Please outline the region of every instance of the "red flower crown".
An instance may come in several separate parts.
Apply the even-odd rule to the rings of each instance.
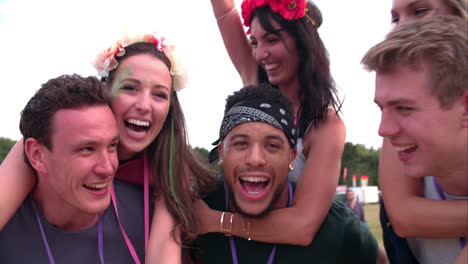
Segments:
[[[252,14],[255,9],[267,5],[269,5],[272,11],[279,14],[283,18],[290,21],[295,19],[299,19],[305,16],[306,12],[307,0],[244,0],[241,5],[243,21],[245,26],[249,28]]]

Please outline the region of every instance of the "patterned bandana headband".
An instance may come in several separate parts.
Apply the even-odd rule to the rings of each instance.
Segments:
[[[263,122],[271,125],[283,131],[285,134],[291,146],[295,146],[297,139],[296,129],[291,115],[283,109],[271,104],[260,101],[250,101],[248,102],[242,103],[232,108],[227,112],[225,114],[220,128],[219,139],[214,142],[213,145],[218,145],[233,128],[241,124],[249,122]],[[212,162],[218,158],[218,150],[216,146],[210,153],[209,157],[209,161]]]
[[[186,70],[184,66],[181,62],[179,53],[174,45],[166,44],[164,37],[159,38],[154,34],[138,34],[134,35],[126,35],[112,44],[109,48],[105,49],[99,53],[93,63],[100,77],[107,77],[110,71],[116,69],[119,64],[115,58],[125,56],[125,47],[138,42],[153,43],[159,51],[163,52],[167,56],[171,63],[170,73],[173,79],[173,87],[175,91],[179,91],[186,86],[187,79]]]
[[[289,21],[306,17],[307,21],[313,25],[316,26],[315,20],[307,14],[307,4],[308,0],[243,0],[241,7],[244,26],[250,27],[250,24],[253,12],[257,8],[262,7],[268,5],[272,11],[280,15],[284,19]]]

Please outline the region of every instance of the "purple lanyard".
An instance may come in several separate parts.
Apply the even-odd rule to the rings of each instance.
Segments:
[[[433,183],[440,198],[441,199],[443,200],[447,200],[445,195],[441,187],[438,183],[436,179],[436,177],[432,177],[433,181]],[[463,249],[465,247],[466,243],[466,241],[464,237],[460,237],[459,239],[461,248]]]
[[[229,236],[229,238],[231,250],[232,259],[234,264],[238,264],[237,251],[236,252],[235,242],[232,236]],[[272,264],[274,259],[277,247],[277,245],[274,245],[269,257],[267,264]],[[288,183],[289,196],[288,207],[290,207],[292,203],[293,197],[294,199],[291,183]],[[228,211],[228,192],[226,189],[225,196],[225,203],[226,211]]]
[[[54,259],[49,246],[44,230],[35,206],[34,202],[32,202],[32,204],[36,218],[41,234],[44,246],[45,246],[49,261],[50,264],[55,264]],[[104,264],[103,245],[103,233],[102,220],[102,216],[103,215],[99,214],[98,223],[98,246],[100,262],[102,264]]]

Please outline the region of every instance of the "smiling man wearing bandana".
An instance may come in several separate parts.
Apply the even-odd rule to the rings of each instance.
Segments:
[[[143,215],[142,195],[138,188],[113,180],[118,164],[116,147],[119,141],[117,126],[100,81],[93,77],[84,78],[77,75],[65,75],[50,80],[43,85],[30,100],[21,114],[20,128],[24,138],[24,148],[25,160],[37,174],[38,182],[11,220],[0,233],[0,263],[81,263],[133,263],[132,254],[137,258],[144,259],[144,243],[143,218],[134,217]],[[119,204],[120,221],[110,205],[112,188],[115,188]],[[127,228],[129,241],[133,241],[134,249],[127,249],[128,245],[121,232],[120,223]]]
[[[232,212],[241,213],[244,217],[241,223],[248,237],[250,230],[249,219],[265,216],[272,210],[289,207],[294,199],[294,188],[288,181],[288,173],[291,169],[296,153],[295,147],[297,136],[291,113],[291,104],[278,90],[268,85],[247,86],[227,99],[226,111],[221,126],[219,139],[213,144],[218,145],[210,154],[210,160],[218,159],[224,175],[218,189],[209,195],[205,200],[211,208],[223,211],[219,223],[221,228],[229,234],[234,220]],[[368,230],[351,211],[342,204],[333,202],[326,218],[313,242],[306,247],[290,245],[269,244],[232,236],[226,236],[221,233],[210,233],[199,236],[192,252],[193,257],[203,263],[232,263],[236,264],[261,263],[376,263],[377,245],[375,240]],[[283,226],[276,232],[288,232],[288,226]]]

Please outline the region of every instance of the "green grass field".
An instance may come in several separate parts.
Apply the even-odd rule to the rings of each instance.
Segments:
[[[376,239],[378,241],[379,245],[383,247],[382,234],[382,230],[380,225],[379,216],[379,208],[380,208],[379,204],[366,204],[368,205],[363,205],[365,213],[365,218],[369,225],[370,229],[372,233]]]

